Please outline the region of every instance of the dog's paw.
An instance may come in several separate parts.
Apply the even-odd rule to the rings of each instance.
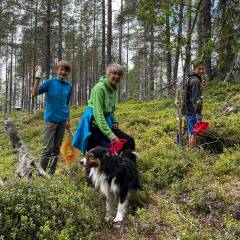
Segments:
[[[116,216],[113,221],[114,223],[118,223],[123,221],[123,217],[118,217]]]

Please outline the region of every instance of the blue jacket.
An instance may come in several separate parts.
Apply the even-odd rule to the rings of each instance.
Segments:
[[[93,108],[89,107],[87,107],[84,112],[81,118],[77,128],[74,134],[74,136],[72,142],[72,146],[73,146],[78,149],[83,153],[85,154],[87,150],[88,142],[88,140],[91,134],[90,128],[91,124],[91,120],[93,116]],[[112,128],[112,126],[113,120],[111,115],[110,114],[106,116],[105,117],[106,121],[109,127]],[[102,145],[103,147],[107,147],[107,143],[103,141]]]
[[[46,94],[46,102],[44,116],[44,120],[48,122],[51,121],[58,123],[63,122],[67,120],[69,116],[69,103],[72,89],[71,85],[67,81],[63,81],[58,78],[58,77],[55,76],[48,80],[45,80],[41,86],[39,88],[39,94],[47,93]]]

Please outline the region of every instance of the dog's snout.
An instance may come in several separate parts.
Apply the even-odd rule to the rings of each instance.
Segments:
[[[80,163],[83,167],[84,166],[86,162],[86,158],[82,158],[80,161]]]

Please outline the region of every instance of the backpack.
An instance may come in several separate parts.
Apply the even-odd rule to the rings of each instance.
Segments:
[[[186,109],[186,102],[187,94],[188,82],[191,77],[192,76],[187,76],[184,78],[179,78],[176,83],[176,90],[175,103],[176,107],[180,109],[181,114],[184,115],[184,113]]]

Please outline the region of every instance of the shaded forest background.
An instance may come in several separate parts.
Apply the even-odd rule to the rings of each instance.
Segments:
[[[240,71],[240,5],[239,1],[221,0],[217,1],[203,0],[160,1],[154,0],[120,0],[116,1],[108,0],[77,0],[73,1],[59,0],[44,0],[40,1],[18,0],[2,0],[0,4],[0,68],[1,72],[0,85],[0,107],[2,111],[10,112],[18,108],[32,111],[38,100],[38,108],[43,107],[43,96],[35,100],[31,95],[31,90],[35,73],[35,65],[42,65],[44,79],[48,79],[53,72],[56,62],[62,59],[70,61],[72,65],[72,71],[70,75],[70,81],[74,89],[71,100],[71,105],[85,105],[91,89],[103,73],[107,64],[117,62],[125,67],[125,74],[119,89],[119,101],[125,101],[132,98],[141,99],[158,98],[169,95],[178,77],[182,77],[189,73],[192,59],[203,60],[206,64],[206,77],[208,81],[215,79],[219,81],[234,81]],[[118,10],[113,12],[114,4],[120,6]]]

